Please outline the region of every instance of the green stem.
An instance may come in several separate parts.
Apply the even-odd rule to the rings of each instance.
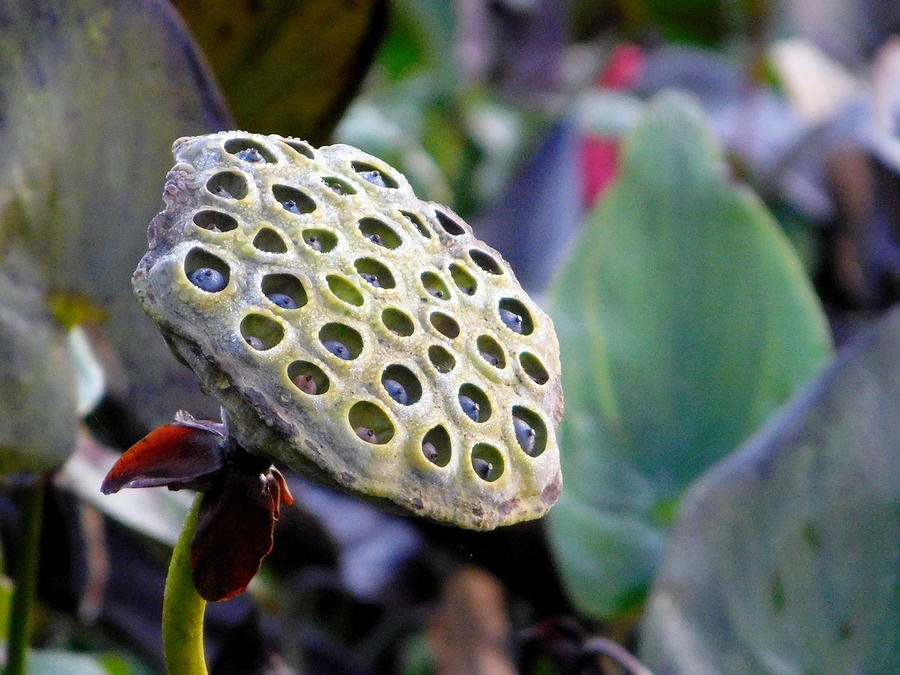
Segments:
[[[204,653],[203,636],[203,625],[206,602],[196,591],[191,577],[190,548],[196,525],[203,494],[198,493],[184,524],[180,538],[173,552],[168,572],[164,596],[162,632],[167,672],[171,675],[205,675],[207,671]]]
[[[7,658],[6,675],[25,675],[27,664],[28,648],[30,643],[31,617],[37,590],[37,582],[40,554],[40,539],[42,524],[44,496],[46,488],[46,479],[42,476],[35,485],[26,489],[21,506],[21,544],[17,549],[15,588],[11,610]]]

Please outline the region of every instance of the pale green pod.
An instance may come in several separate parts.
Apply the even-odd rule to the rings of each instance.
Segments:
[[[237,132],[179,139],[173,146],[176,162],[163,189],[166,209],[149,224],[150,247],[133,276],[134,291],[177,355],[195,371],[202,385],[229,413],[232,432],[248,451],[267,455],[321,481],[432,519],[474,529],[487,529],[541,516],[556,502],[562,483],[555,431],[562,413],[558,343],[551,321],[523,291],[507,263],[448,208],[417,199],[404,176],[375,157],[343,144],[314,149],[299,140]],[[523,424],[535,430],[523,444]]]

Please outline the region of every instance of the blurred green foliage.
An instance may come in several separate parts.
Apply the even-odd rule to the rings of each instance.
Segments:
[[[594,211],[550,293],[550,308],[560,336],[566,409],[560,437],[565,479],[564,495],[550,517],[550,537],[572,600],[584,613],[613,619],[640,602],[656,570],[680,494],[702,473],[733,449],[826,363],[831,353],[825,318],[793,251],[760,201],[744,188],[731,183],[723,170],[721,155],[699,110],[682,96],[660,95],[625,144],[619,178]]]

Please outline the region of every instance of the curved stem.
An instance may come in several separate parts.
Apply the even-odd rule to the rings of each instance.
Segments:
[[[21,507],[21,542],[17,549],[15,588],[11,610],[7,659],[5,675],[22,675],[26,672],[28,648],[30,640],[31,616],[37,589],[37,582],[40,554],[40,537],[42,525],[44,496],[46,488],[46,479],[42,476],[35,485],[26,489]]]
[[[184,524],[180,538],[173,552],[168,571],[164,596],[162,632],[167,672],[171,675],[203,675],[207,673],[203,641],[203,625],[206,602],[196,591],[191,577],[190,548],[196,525],[203,494],[198,492]]]

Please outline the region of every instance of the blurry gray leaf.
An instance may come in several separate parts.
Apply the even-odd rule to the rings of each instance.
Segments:
[[[497,207],[476,222],[476,228],[479,236],[498,250],[510,263],[523,287],[530,292],[542,290],[557,267],[560,257],[573,238],[582,219],[579,162],[580,127],[572,118],[567,117],[556,123],[550,130],[532,157],[510,184]]]
[[[39,650],[32,650],[29,655],[27,671],[30,675],[112,675],[117,672],[119,668],[107,668],[101,660],[96,656],[57,649],[43,649]]]
[[[458,15],[458,57],[468,78],[480,82],[488,82],[509,95],[532,99],[557,93],[561,82],[561,68],[567,33],[567,3],[556,0],[498,0],[490,3],[479,0],[461,0],[456,4]]]
[[[29,261],[7,255],[0,269],[0,474],[16,471],[44,472],[53,470],[63,463],[74,448],[77,417],[75,375],[65,333],[52,317],[43,300],[42,285],[28,271]]]
[[[82,296],[107,313],[106,332],[119,350],[129,377],[129,407],[146,427],[167,420],[175,406],[186,406],[201,414],[216,411],[197,392],[194,376],[172,359],[152,322],[143,315],[131,294],[130,274],[146,248],[146,224],[161,207],[161,190],[171,162],[170,147],[176,137],[231,126],[226,109],[195,48],[167,1],[161,0],[124,0],[114,3],[97,0],[48,0],[40,2],[0,1],[0,141],[4,149],[4,161],[0,167],[0,243],[7,249],[27,250],[38,263],[36,272],[51,290]]]
[[[686,496],[666,560],[654,585],[642,634],[642,653],[648,664],[662,673],[887,673],[900,671],[900,570],[897,565],[900,536],[900,418],[900,308],[896,310],[841,354],[838,362],[788,405],[777,418],[743,448],[709,471]]]
[[[863,65],[869,56],[881,43],[900,30],[900,3],[880,0],[792,0],[781,4],[780,10],[791,18],[783,28],[784,32],[805,37],[846,64],[858,67]]]
[[[291,477],[292,492],[306,510],[316,517],[337,545],[340,552],[338,563],[342,585],[357,597],[368,602],[376,602],[395,580],[402,563],[412,556],[421,546],[421,539],[416,529],[405,519],[387,514],[375,507],[356,498],[329,490],[297,477]]]

